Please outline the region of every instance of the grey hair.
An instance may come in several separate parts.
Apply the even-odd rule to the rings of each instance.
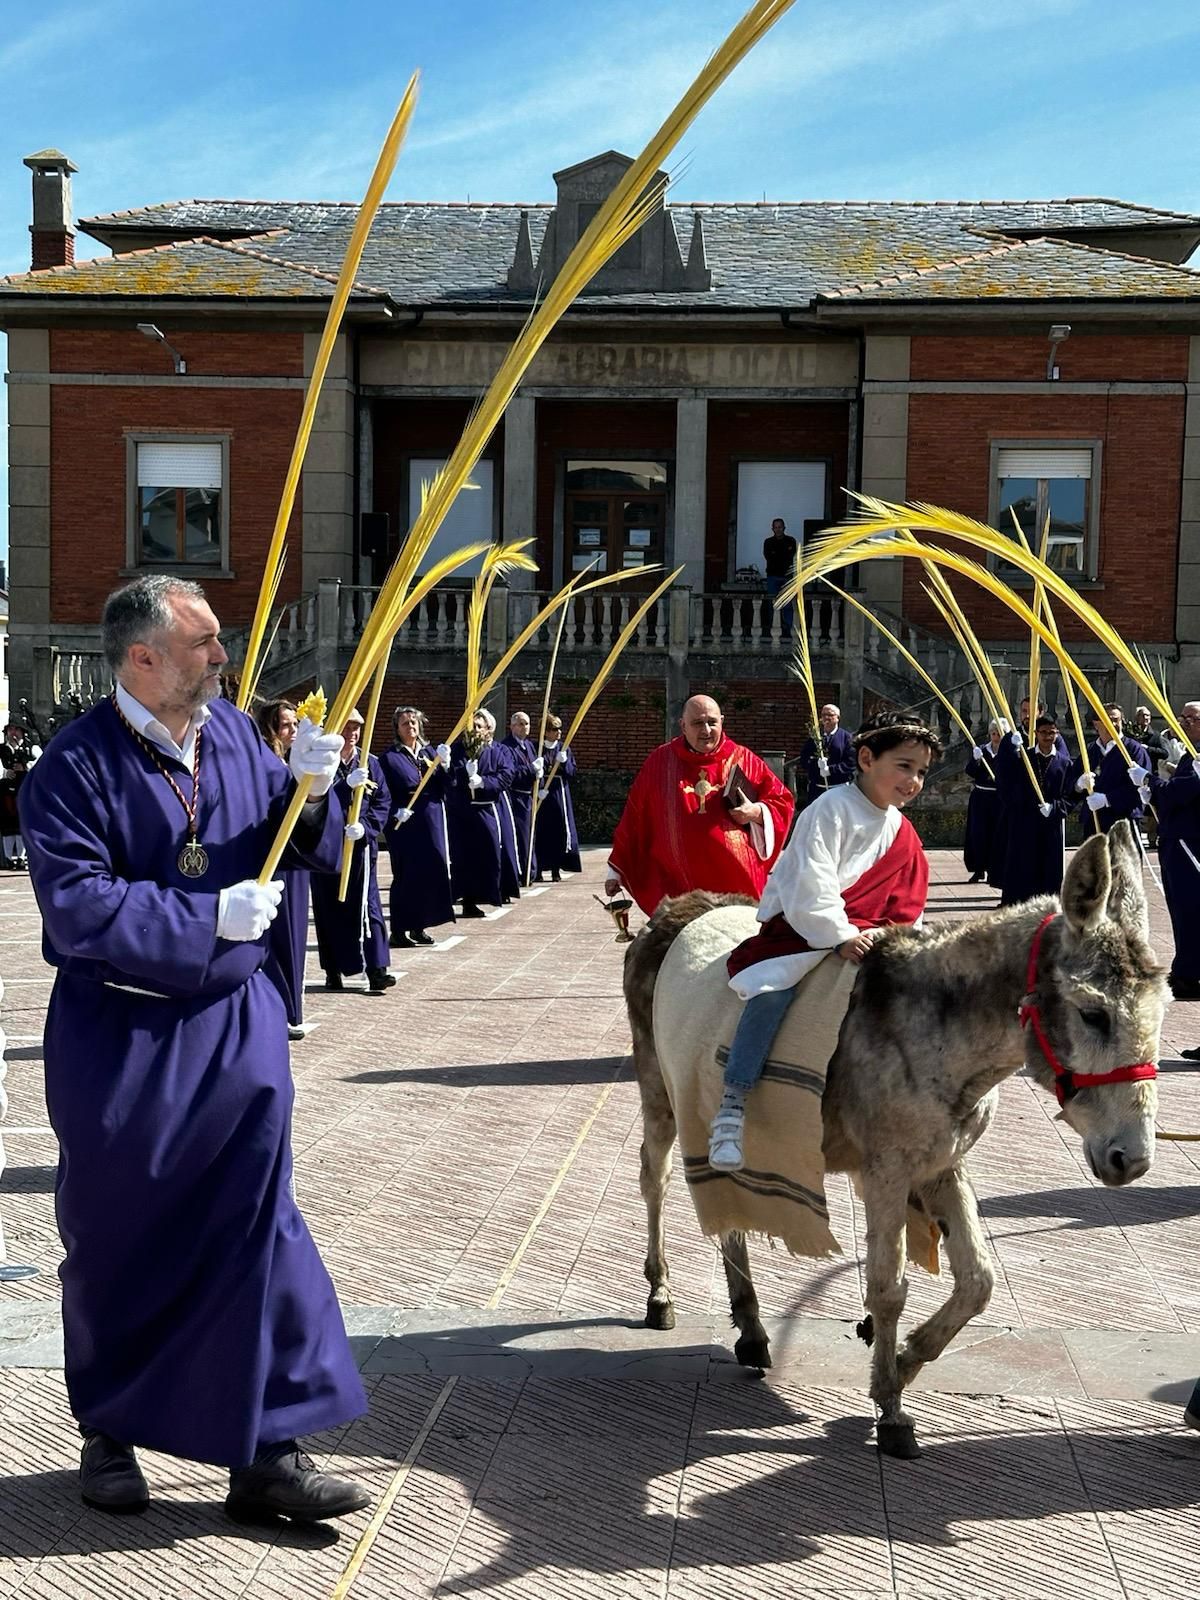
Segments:
[[[1007,725],[1004,719],[992,718],[989,723],[988,728],[989,737],[993,733],[1003,735],[1007,730]]]
[[[398,705],[393,712],[393,729],[398,729],[399,719],[405,715],[410,715],[416,719],[418,727],[418,738],[423,740],[426,736],[426,716],[418,707],[411,705]]]
[[[480,708],[473,713],[473,718],[483,718],[487,724],[491,732],[494,733],[496,726],[496,720],[493,714],[485,708]]]
[[[205,598],[203,589],[195,582],[168,575],[159,574],[142,577],[111,593],[106,600],[101,619],[103,653],[114,674],[122,669],[131,645],[148,641],[157,633],[172,626],[173,618],[169,602],[174,598],[200,600]]]

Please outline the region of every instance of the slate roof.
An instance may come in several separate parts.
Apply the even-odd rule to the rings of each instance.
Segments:
[[[1051,231],[1077,234],[1154,229],[1200,233],[1200,218],[1107,199],[1045,201],[692,203],[667,207],[685,257],[696,215],[703,224],[712,289],[681,291],[588,291],[577,310],[748,311],[886,299],[936,299],[1188,297],[1197,293],[1196,275],[1098,248],[1012,243]],[[202,232],[204,237],[80,266],[0,280],[0,304],[11,296],[70,292],[121,296],[223,294],[245,298],[324,297],[339,268],[357,210],[353,203],[187,200],[93,218],[81,225],[105,239]],[[397,202],[383,204],[369,238],[359,275],[362,292],[407,308],[518,308],[530,297],[506,288],[522,210],[527,211],[535,258],[553,208],[549,205]]]
[[[1171,297],[1200,298],[1200,271],[1070,242],[1041,238],[997,245],[934,267],[907,272],[821,294],[817,304],[879,304],[888,302],[1087,299],[1116,300]]]
[[[326,300],[332,294],[335,278],[313,267],[289,264],[262,253],[260,247],[201,239],[128,253],[119,257],[100,257],[73,265],[0,278],[0,294],[77,296],[86,297],[120,295],[135,298],[224,298],[228,296]],[[262,239],[261,248],[269,248],[271,239]]]

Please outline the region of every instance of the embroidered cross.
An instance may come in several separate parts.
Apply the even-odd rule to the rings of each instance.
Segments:
[[[694,785],[682,784],[684,794],[693,794],[698,802],[698,812],[704,814],[708,795],[715,792],[716,786],[710,781],[706,772],[701,771]]]

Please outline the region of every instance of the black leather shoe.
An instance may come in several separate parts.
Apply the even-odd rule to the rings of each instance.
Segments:
[[[1200,980],[1174,977],[1170,977],[1168,981],[1175,1001],[1195,1001],[1200,1000]]]
[[[325,987],[327,991],[334,992],[343,992],[344,986],[340,973],[334,972],[326,972],[325,977]]]
[[[133,1449],[122,1444],[97,1431],[85,1437],[80,1460],[80,1491],[83,1502],[93,1508],[116,1514],[133,1514],[145,1511],[149,1504],[149,1489]]]
[[[467,919],[474,918],[483,918],[487,915],[476,903],[470,902],[464,902],[463,907],[462,916]]]
[[[436,943],[435,939],[423,929],[410,930],[407,937],[411,945],[416,946],[431,946]]]
[[[368,981],[371,992],[382,992],[396,985],[397,979],[387,968],[379,967],[368,969]]]
[[[241,1523],[272,1522],[279,1516],[301,1522],[317,1522],[362,1510],[371,1503],[371,1496],[363,1486],[351,1480],[320,1472],[309,1457],[297,1447],[276,1459],[258,1462],[230,1472],[230,1490],[225,1502],[225,1511],[235,1521]]]
[[[391,935],[389,942],[389,947],[394,949],[398,948],[403,949],[412,948],[414,944],[414,940],[410,935],[403,933]]]

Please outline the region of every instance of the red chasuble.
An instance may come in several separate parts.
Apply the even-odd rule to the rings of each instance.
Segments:
[[[651,752],[632,785],[613,842],[609,862],[644,912],[651,914],[663,898],[698,889],[760,897],[770,868],[786,840],[794,805],[792,795],[758,756],[726,737],[715,751],[703,755],[693,752],[681,736]],[[739,763],[747,779],[758,787],[757,799],[770,814],[775,832],[769,859],[760,858],[747,828],[734,821],[721,797],[727,777]]]
[[[906,817],[902,817],[899,831],[883,857],[841,892],[848,921],[861,930],[891,925],[913,925],[922,914],[926,903],[929,875],[928,860],[916,831]],[[727,969],[731,977],[763,961],[810,951],[813,947],[790,927],[783,915],[776,915],[755,935],[736,947],[728,958]]]

